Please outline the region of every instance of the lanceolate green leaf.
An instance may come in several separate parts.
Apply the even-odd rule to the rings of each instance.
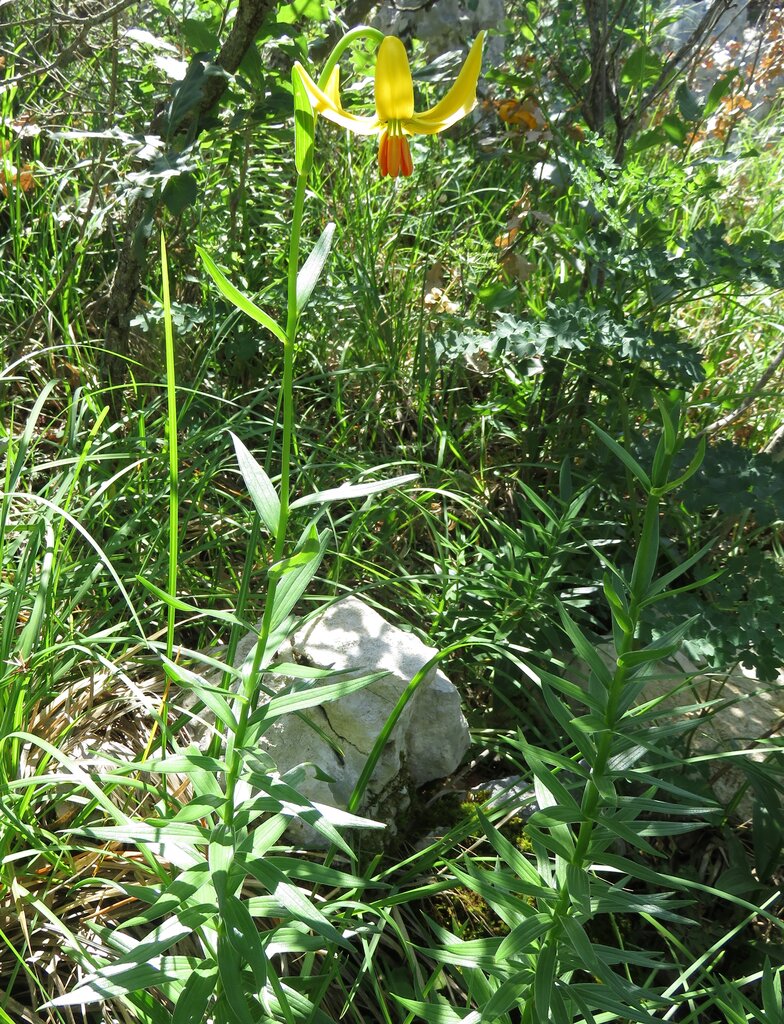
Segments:
[[[167,675],[177,683],[192,691],[215,716],[221,723],[234,731],[237,729],[237,721],[229,704],[218,688],[210,685],[205,679],[162,655],[162,659]]]
[[[711,540],[703,546],[694,554],[664,575],[656,580],[649,586],[647,598],[641,604],[642,608],[652,602],[656,595],[663,591],[673,582],[686,572],[706,555],[715,545],[715,541]]]
[[[623,447],[601,428],[597,425],[588,419],[590,425],[602,441],[609,449],[629,470],[639,481],[647,493],[651,488],[651,481],[648,475],[642,467]]]
[[[38,420],[52,390],[57,384],[57,380],[50,380],[43,387],[38,395],[28,416],[25,427],[19,440],[16,450],[16,456],[13,462],[13,466],[4,483],[4,491],[9,492],[14,490],[24,467],[30,445],[35,432]],[[9,452],[13,450],[9,446]]]
[[[261,519],[273,538],[277,537],[280,520],[281,505],[279,497],[272,483],[263,468],[258,464],[244,444],[235,434],[231,433],[241,474],[256,509]]]
[[[186,750],[180,753],[158,758],[151,758],[137,763],[123,764],[115,774],[123,774],[142,771],[152,773],[176,773],[191,774],[196,771],[209,772],[214,776],[226,771],[226,764],[223,760],[209,757],[200,753],[194,749]],[[204,814],[198,814],[196,818],[202,818]],[[186,807],[191,806],[190,802]],[[184,818],[180,820],[189,820]]]
[[[497,954],[502,940],[496,936],[472,940],[456,940],[448,933],[437,932],[437,938],[443,938],[443,944],[429,947],[415,947],[438,962],[451,964],[472,969],[477,968],[502,976],[498,969],[501,961]]]
[[[370,884],[369,879],[357,874],[353,874],[309,860],[292,857],[268,855],[265,860],[280,871],[289,879],[299,878],[314,885],[327,886],[334,888],[342,888],[361,889]],[[386,885],[373,882],[374,888],[388,889]]]
[[[578,655],[588,666],[603,686],[608,688],[611,684],[612,674],[609,668],[602,659],[595,646],[582,632],[579,627],[572,619],[564,607],[559,604],[558,608],[564,628],[568,635]]]
[[[136,928],[143,924],[148,923],[182,909],[192,897],[200,898],[199,894],[212,889],[209,874],[209,867],[206,861],[201,861],[189,869],[181,872],[176,879],[155,897],[151,905],[139,914],[124,923],[125,928]]]
[[[700,439],[695,453],[686,469],[676,478],[660,489],[660,493],[668,493],[679,488],[691,478],[699,469],[704,459],[707,445],[707,440],[704,435]]]
[[[143,843],[156,844],[170,840],[179,844],[206,845],[209,841],[209,836],[205,829],[192,824],[182,823],[159,825],[151,825],[144,822],[130,821],[126,825],[114,826],[87,826],[69,831],[77,835],[83,835],[91,838],[131,844]]]
[[[221,984],[222,994],[237,1024],[258,1024],[255,1014],[251,1013],[245,993],[246,989],[242,968],[242,960],[240,955],[225,935],[221,934],[218,939],[217,952],[217,961]]]
[[[251,627],[235,615],[229,612],[218,609],[211,609],[207,612],[183,600],[170,595],[142,576],[137,574],[136,580],[143,586],[166,604],[179,610],[203,616],[210,615],[208,617],[239,626],[246,630]],[[228,671],[232,671],[229,667]]]
[[[52,581],[52,572],[54,564],[55,536],[50,522],[46,520],[43,524],[43,529],[45,540],[45,547],[41,567],[39,580],[32,612],[19,640],[19,653],[22,659],[26,659],[30,654],[43,626],[45,613],[48,606],[50,586]]]
[[[618,659],[618,664],[626,669],[630,669],[653,661],[665,659],[675,652],[680,648],[683,638],[698,617],[694,616],[679,624],[666,634],[645,648],[622,654]]]
[[[539,951],[537,941],[551,929],[553,922],[551,916],[541,913],[536,913],[527,920],[516,926],[503,940],[497,951],[496,955],[499,960],[504,961],[515,956]]]
[[[228,894],[220,903],[221,927],[224,931],[229,942],[251,967],[256,986],[260,989],[266,984],[267,963],[258,930],[245,902],[233,894]]]
[[[298,174],[305,176],[309,174],[312,166],[315,129],[315,119],[311,103],[301,78],[296,72],[292,72],[292,81],[294,105],[295,153],[295,163]]]
[[[181,956],[160,957],[155,963],[144,963],[136,965],[114,964],[88,977],[67,993],[50,1001],[45,1007],[56,1007],[80,1005],[87,1005],[140,990],[159,987],[172,980],[186,980],[192,973],[194,966],[193,958]]]
[[[542,880],[534,865],[515,846],[500,833],[482,811],[478,808],[477,817],[483,831],[493,847],[508,867],[521,879],[532,885],[537,887],[542,885]]]
[[[424,1021],[428,1024],[478,1024],[483,1018],[478,1011],[461,1010],[440,1002],[428,1003],[393,994],[393,998],[413,1014],[415,1019]]]
[[[534,1001],[538,1020],[547,1021],[550,1017],[551,998],[554,985],[557,954],[557,945],[549,940],[537,957],[534,984]]]
[[[307,259],[297,275],[296,304],[297,312],[301,314],[310,299],[314,289],[322,273],[330,252],[336,224],[330,222],[326,226]]]
[[[300,552],[309,556],[289,571],[281,575],[275,592],[271,626],[272,631],[282,624],[306,589],[318,569],[326,550],[328,536],[325,531],[321,536],[313,528]],[[276,571],[274,566],[269,572]]]
[[[591,913],[590,900],[590,883],[588,874],[585,869],[574,864],[567,864],[566,869],[566,880],[570,901],[575,908],[585,919],[589,918]],[[567,917],[561,920],[568,920]]]
[[[207,1009],[210,998],[215,989],[218,973],[217,964],[210,959],[193,968],[193,972],[186,982],[175,1006],[171,1020],[171,1024],[202,1024],[209,1016]]]
[[[230,282],[205,250],[199,246],[195,246],[209,274],[220,291],[235,307],[243,312],[252,319],[266,327],[278,340],[285,344],[287,340],[285,332],[276,321],[254,303]]]
[[[570,987],[569,994],[573,997],[579,997],[580,1003],[594,1010],[605,1010],[610,1012],[614,1015],[614,1019],[637,1024],[660,1024],[662,1017],[655,1017],[644,1009],[630,1005],[627,1001],[619,999],[603,985],[586,983],[573,983]],[[664,1005],[669,1003],[665,1000],[656,1000]],[[654,993],[650,992],[648,998],[655,999]]]
[[[383,671],[359,677],[345,676],[338,681],[330,684],[303,689],[272,698],[264,707],[263,718],[272,719],[282,715],[315,707],[348,695],[366,687],[388,674]]]
[[[419,474],[408,474],[388,479],[358,484],[345,484],[338,487],[310,494],[297,499],[291,503],[291,509],[317,504],[325,504],[330,502],[353,499],[362,497],[399,487],[417,480]]]
[[[271,895],[283,905],[295,919],[301,921],[325,939],[350,950],[350,945],[341,934],[316,907],[300,888],[291,884],[284,874],[267,861],[261,858],[245,859],[243,863],[247,871],[260,881]]]
[[[275,1015],[274,1020],[291,1020],[292,1010],[295,1019],[310,1024],[336,1024],[331,1017],[300,992],[280,981],[272,992],[268,991],[267,996],[269,1005]],[[287,1004],[284,1008],[281,1004],[281,996],[285,998]]]
[[[491,1022],[504,1015],[511,1009],[520,1005],[525,997],[530,991],[530,980],[526,974],[518,975],[504,981],[496,990],[483,1006],[482,1011],[482,1022]],[[549,1017],[541,1017],[543,1021]]]
[[[463,885],[480,896],[505,920],[518,921],[529,918],[530,906],[524,912],[520,906],[520,896],[530,896],[537,899],[554,898],[554,891],[543,884],[533,885],[517,879],[509,871],[499,871],[492,873],[474,866],[467,860],[464,870],[453,863],[449,865],[450,870]]]

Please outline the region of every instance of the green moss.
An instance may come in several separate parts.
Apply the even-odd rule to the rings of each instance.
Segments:
[[[482,897],[466,887],[459,886],[436,896],[432,902],[433,917],[442,926],[463,940],[485,937],[489,935],[504,936],[510,931],[507,926]]]

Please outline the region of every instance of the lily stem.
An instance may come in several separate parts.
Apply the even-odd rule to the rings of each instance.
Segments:
[[[272,619],[279,576],[275,569],[284,557],[286,549],[286,536],[290,511],[290,475],[294,430],[294,397],[293,393],[294,363],[299,316],[297,293],[301,230],[307,181],[306,175],[297,175],[290,239],[287,284],[287,315],[282,388],[282,435],[280,481],[280,511],[273,552],[273,562],[268,573],[268,585],[263,617],[252,667],[243,684],[243,698],[236,731],[229,735],[226,753],[226,791],[223,815],[225,824],[230,825],[234,810],[234,797],[242,760],[238,753],[243,748],[250,715],[254,709],[258,692],[257,684],[272,628]]]

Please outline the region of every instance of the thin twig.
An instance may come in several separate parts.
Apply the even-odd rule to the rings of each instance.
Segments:
[[[754,386],[735,410],[719,418],[700,431],[698,436],[709,435],[725,428],[740,418],[754,403],[768,384],[784,361],[784,346],[762,374]]]
[[[3,79],[4,87],[15,86],[29,78],[49,75],[55,71],[67,65],[84,42],[90,29],[114,17],[121,11],[136,4],[139,0],[120,0],[117,4],[89,17],[80,18],[63,14],[62,21],[79,29],[77,35],[69,45],[61,50],[53,61],[37,65],[18,54],[13,55],[5,51],[17,63],[27,64],[27,69],[14,76]]]
[[[734,0],[715,0],[703,17],[698,25],[678,51],[673,55],[663,68],[657,80],[651,87],[641,103],[638,112],[638,119],[670,85],[674,74],[679,73],[685,64],[692,56],[692,51],[698,51],[713,30],[721,15],[733,5]]]

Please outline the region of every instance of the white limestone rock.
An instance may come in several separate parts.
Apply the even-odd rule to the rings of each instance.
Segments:
[[[639,703],[657,701],[660,705],[663,719],[670,715],[694,720],[696,726],[689,740],[692,753],[709,754],[743,750],[749,760],[762,762],[772,749],[765,741],[781,737],[784,718],[784,669],[773,683],[761,683],[753,672],[739,664],[725,671],[716,671],[694,664],[681,652],[651,667]],[[745,784],[745,777],[738,757],[717,760],[709,777],[716,796],[724,805],[734,805]],[[565,677],[586,686],[585,666],[577,659],[566,657]],[[753,796],[747,791],[736,805],[735,814],[742,818],[750,818],[753,812]],[[615,660],[611,644],[600,644],[596,650],[611,672],[615,669]]]
[[[386,0],[379,5],[371,19],[371,24],[385,33],[405,37],[412,35],[426,44],[428,54],[432,60],[451,50],[465,50],[481,29],[497,30],[505,23],[505,0],[439,0],[425,7]],[[498,65],[502,60],[505,42],[501,35],[494,33],[485,43],[484,67]]]
[[[405,689],[419,670],[438,653],[416,637],[387,622],[377,611],[353,596],[335,603],[297,630],[280,651],[277,661],[312,665],[358,676],[385,670],[386,675],[362,689],[304,713],[302,717],[289,713],[275,720],[260,741],[282,773],[306,761],[316,764],[331,781],[327,782],[308,776],[298,788],[307,799],[345,809],[375,742]],[[407,703],[391,733],[370,780],[361,813],[387,824],[393,834],[396,814],[407,808],[411,789],[456,771],[471,741],[457,690],[436,664],[430,669]],[[311,830],[295,823],[289,833],[304,842],[315,839]],[[267,675],[265,684],[279,690],[291,682],[280,675]],[[303,718],[309,719],[339,746],[340,755]]]

